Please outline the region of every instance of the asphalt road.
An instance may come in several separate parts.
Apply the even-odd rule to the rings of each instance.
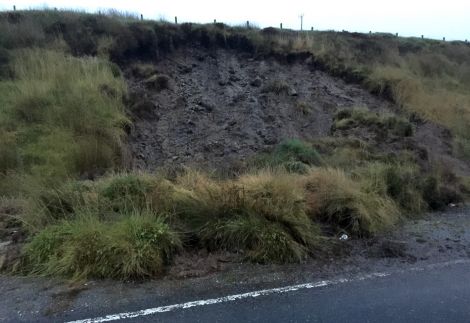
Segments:
[[[194,307],[184,309],[181,304],[171,311],[140,316],[130,319],[120,319],[116,322],[315,322],[470,322],[470,262],[441,266],[436,268],[428,267],[392,273],[384,277],[366,277],[360,276],[343,281],[333,280],[331,284],[278,293],[274,292],[268,295],[225,301],[215,304],[206,304],[204,299]],[[96,317],[113,313],[98,313]],[[169,305],[171,304],[155,304],[155,306]]]

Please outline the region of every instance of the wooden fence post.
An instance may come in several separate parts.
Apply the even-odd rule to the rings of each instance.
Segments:
[[[175,23],[176,24],[178,24],[177,16],[174,17]]]
[[[143,20],[143,14],[140,15],[141,20]]]
[[[281,22],[280,24],[280,28],[282,31],[283,28],[283,24]]]
[[[249,21],[247,21],[246,24],[247,28],[250,28]]]
[[[16,5],[13,6],[13,11],[16,11]]]
[[[214,20],[214,24],[216,24],[217,23],[215,18]]]

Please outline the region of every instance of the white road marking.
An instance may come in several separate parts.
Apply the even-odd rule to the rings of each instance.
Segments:
[[[81,320],[72,321],[67,323],[96,323],[120,320],[133,318],[167,312],[194,307],[230,302],[248,298],[253,298],[275,294],[281,294],[304,289],[311,289],[350,282],[361,281],[370,279],[391,276],[389,275],[410,271],[422,271],[428,269],[434,269],[459,264],[465,264],[470,263],[470,259],[461,259],[440,263],[427,265],[422,267],[415,267],[405,270],[400,270],[392,272],[375,273],[357,276],[353,278],[343,278],[331,280],[326,280],[310,283],[288,286],[279,288],[267,289],[210,299],[193,301],[189,302],[152,308],[131,312],[126,312]]]

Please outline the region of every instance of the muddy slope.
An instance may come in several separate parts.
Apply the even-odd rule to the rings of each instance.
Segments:
[[[289,63],[274,57],[255,58],[249,55],[230,50],[209,51],[195,47],[178,50],[170,56],[154,63],[154,67],[143,72],[130,65],[124,71],[130,87],[131,99],[129,105],[134,121],[134,126],[130,135],[130,144],[134,167],[152,170],[160,166],[181,165],[217,168],[228,165],[239,165],[258,152],[269,149],[282,140],[288,138],[311,139],[330,135],[358,137],[386,151],[406,149],[414,150],[423,158],[442,158],[465,171],[466,167],[451,157],[451,138],[447,132],[432,124],[420,122],[415,124],[415,134],[410,138],[379,138],[367,131],[344,131],[331,133],[334,112],[341,108],[362,107],[385,112],[398,111],[392,104],[371,94],[357,84],[350,84],[314,68],[308,57],[300,57]],[[151,79],[154,74],[169,76],[163,80]]]

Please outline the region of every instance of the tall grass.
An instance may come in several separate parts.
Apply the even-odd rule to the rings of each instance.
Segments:
[[[400,215],[400,211],[397,205],[386,195],[381,196],[373,192],[366,192],[362,191],[359,183],[354,181],[350,178],[341,170],[331,169],[325,169],[313,171],[305,180],[306,189],[308,193],[307,197],[307,201],[309,208],[309,213],[314,217],[332,224],[340,230],[344,230],[356,235],[368,235],[389,228],[398,221]]]
[[[358,171],[360,175],[362,188],[365,192],[382,196],[390,196],[400,206],[404,213],[415,215],[419,214],[429,207],[423,197],[422,180],[421,175],[417,166],[410,163],[401,164],[399,163],[387,163],[375,162],[369,164]]]
[[[94,181],[71,181],[59,188],[42,191],[34,199],[33,207],[28,206],[22,219],[27,224],[35,223],[32,232],[38,232],[26,247],[21,268],[30,273],[67,276],[76,278],[97,277],[129,278],[153,277],[161,274],[173,255],[183,247],[191,250],[205,248],[211,251],[227,251],[239,254],[243,259],[260,263],[276,263],[299,262],[310,256],[317,256],[330,246],[330,237],[342,232],[358,237],[370,236],[391,228],[406,215],[411,215],[458,200],[458,195],[444,184],[455,181],[454,186],[459,185],[450,173],[421,178],[418,168],[414,164],[375,162],[347,171],[325,167],[309,167],[305,174],[290,173],[282,169],[257,170],[231,179],[218,179],[201,172],[187,170],[169,180],[160,174],[130,173],[113,174]]]
[[[121,279],[153,277],[160,275],[164,272],[164,265],[170,261],[174,252],[181,248],[181,241],[179,235],[168,227],[164,219],[153,214],[132,213],[115,222],[107,223],[99,220],[92,214],[79,214],[75,219],[62,222],[47,228],[38,234],[25,248],[22,268],[28,273],[71,277],[75,279],[95,278],[110,278]]]
[[[122,142],[124,134],[123,127],[128,121],[124,113],[122,98],[126,90],[124,80],[114,75],[108,63],[92,58],[75,58],[59,52],[34,49],[16,51],[11,65],[14,75],[14,80],[0,82],[0,90],[3,106],[0,118],[3,133],[0,150],[5,151],[0,164],[0,172],[11,170],[29,173],[48,179],[62,179],[67,177],[85,174],[89,175],[120,165]]]

